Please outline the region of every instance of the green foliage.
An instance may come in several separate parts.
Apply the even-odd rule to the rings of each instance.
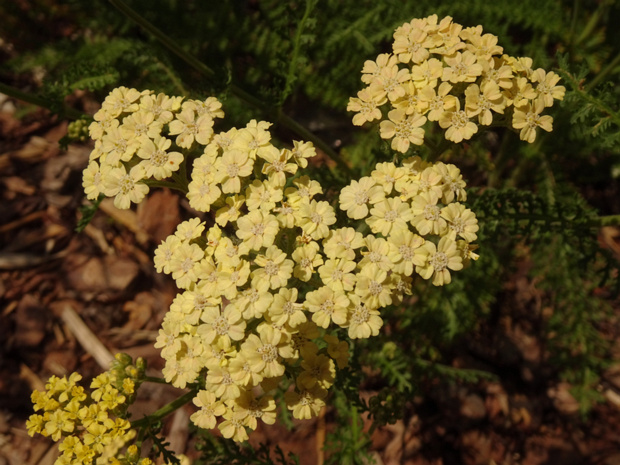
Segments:
[[[85,205],[80,208],[81,217],[78,221],[76,228],[76,232],[81,233],[92,220],[94,216],[98,210],[100,204],[106,196],[101,194],[98,198],[89,205]]]
[[[559,376],[575,386],[575,393],[583,412],[589,411],[594,402],[602,398],[595,392],[597,376],[609,363],[609,344],[600,331],[599,326],[610,310],[607,302],[599,297],[602,285],[606,293],[617,294],[619,288],[618,277],[619,264],[615,258],[601,248],[591,230],[596,224],[596,214],[576,192],[556,192],[551,202],[530,192],[512,189],[502,191],[486,190],[476,198],[472,207],[478,213],[482,226],[482,244],[487,240],[494,242],[506,241],[506,246],[515,248],[527,244],[532,263],[530,277],[538,282],[537,287],[541,292],[542,298],[541,306],[551,310],[551,315],[544,317],[544,329],[550,366],[557,367]]]
[[[544,236],[548,238],[560,234],[580,240],[587,240],[587,235],[583,236],[574,232],[591,226],[590,221],[597,215],[584,202],[582,198],[574,194],[563,201],[551,201],[529,191],[512,188],[503,190],[487,189],[474,199],[472,206],[481,220],[483,230],[480,234],[496,240],[499,235],[535,237]]]
[[[271,452],[269,446],[262,444],[255,449],[247,443],[239,444],[229,439],[214,436],[203,430],[197,433],[199,442],[195,448],[202,453],[202,458],[192,462],[198,465],[232,465],[299,465],[299,459],[292,453],[285,454],[277,444]]]
[[[610,82],[590,90],[587,77],[589,72],[587,65],[583,65],[575,72],[569,71],[568,55],[561,55],[559,61],[559,73],[569,89],[563,103],[566,111],[570,116],[570,122],[575,129],[571,134],[571,139],[581,141],[587,144],[590,149],[603,150],[610,150],[620,155],[620,112],[618,108],[618,100],[620,96],[620,88]]]
[[[161,456],[165,462],[169,464],[180,465],[180,461],[173,451],[168,450],[170,443],[159,437],[156,433],[150,434],[150,438],[153,442],[152,449],[156,457],[157,456]],[[161,429],[161,425],[157,429]]]
[[[371,441],[369,435],[363,431],[363,424],[358,411],[357,407],[349,402],[348,398],[339,391],[336,391],[331,402],[335,410],[336,416],[336,427],[331,431],[327,433],[325,446],[326,458],[325,463],[328,465],[352,465],[371,464],[375,462],[368,451]]]

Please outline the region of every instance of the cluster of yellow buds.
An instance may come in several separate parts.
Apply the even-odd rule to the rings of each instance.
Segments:
[[[555,99],[562,100],[566,89],[558,84],[560,77],[553,72],[532,68],[533,59],[525,57],[517,58],[504,54],[496,36],[484,32],[481,26],[465,28],[447,16],[439,22],[436,14],[423,19],[415,19],[395,29],[392,53],[380,54],[375,61],[367,60],[362,70],[362,81],[369,85],[349,101],[348,110],[357,113],[353,118],[353,124],[361,125],[369,121],[380,120],[380,134],[383,139],[392,139],[391,148],[404,154],[412,144],[422,146],[425,132],[423,127],[427,121],[436,122],[445,130],[445,138],[456,143],[470,139],[478,130],[478,126],[506,125],[520,131],[520,138],[531,143],[535,140],[537,127],[550,132],[552,128],[552,116],[542,114],[546,107],[552,106]],[[386,115],[381,111],[384,105],[388,106]]]
[[[89,133],[89,124],[85,116],[80,119],[78,119],[69,123],[67,129],[67,138],[72,141],[84,142],[88,139]]]
[[[139,363],[134,366],[127,362],[128,356],[118,353],[113,368],[94,378],[90,385],[90,392],[77,384],[83,378],[76,372],[67,377],[60,378],[53,376],[49,379],[44,391],[34,391],[31,396],[35,412],[27,422],[28,433],[32,436],[38,433],[60,443],[59,448],[61,454],[54,465],[79,465],[95,463],[102,464],[120,465],[117,455],[124,446],[135,437],[136,432],[126,418],[126,411],[135,395],[135,390],[143,373]],[[134,452],[135,460],[127,463],[142,465],[149,465],[153,463],[148,459],[140,459]],[[133,452],[128,448],[129,455]]]

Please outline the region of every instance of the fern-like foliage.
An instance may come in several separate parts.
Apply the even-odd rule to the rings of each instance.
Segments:
[[[568,88],[563,105],[570,115],[570,123],[572,124],[571,139],[586,142],[591,149],[610,150],[620,154],[620,109],[618,103],[620,96],[620,88],[615,84],[611,82],[598,86],[593,90],[587,89],[589,71],[586,65],[579,67],[576,71],[572,71],[566,55],[561,55],[559,59],[559,72]]]
[[[232,440],[214,436],[208,431],[202,430],[197,433],[199,442],[195,448],[201,452],[201,458],[192,462],[198,465],[202,464],[207,465],[299,465],[299,459],[295,454],[291,453],[285,454],[280,446],[276,445],[271,452],[269,445],[262,443],[258,448],[254,448],[247,443],[236,443]]]
[[[529,191],[512,188],[507,189],[486,189],[474,198],[472,207],[476,212],[483,229],[483,234],[495,238],[500,234],[504,234],[523,237],[531,236],[564,234],[573,237],[573,232],[590,228],[591,220],[597,215],[583,200],[580,196],[574,194],[565,202],[551,202],[541,196]]]
[[[503,190],[486,190],[474,199],[473,206],[481,221],[481,248],[487,243],[504,243],[506,249],[513,249],[519,244],[527,247],[532,265],[530,275],[540,293],[541,306],[550,312],[542,320],[550,366],[557,367],[557,375],[573,384],[581,407],[585,413],[600,396],[595,395],[594,373],[599,373],[608,364],[610,343],[600,330],[599,324],[607,318],[610,307],[604,297],[617,296],[620,289],[619,277],[620,264],[608,251],[601,248],[593,229],[596,225],[596,214],[579,195],[571,191],[559,191],[550,199],[522,190],[507,189]]]

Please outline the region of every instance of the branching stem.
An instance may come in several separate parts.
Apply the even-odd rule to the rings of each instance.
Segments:
[[[29,103],[54,111],[53,108],[54,104],[48,100],[33,94],[21,91],[21,90],[0,82],[0,93],[4,94],[13,98]],[[63,104],[61,111],[57,113],[62,117],[74,120],[79,119],[86,115],[77,110]]]
[[[135,429],[147,426],[162,419],[191,401],[197,395],[197,390],[191,390],[153,413],[138,420],[131,422],[131,426]]]

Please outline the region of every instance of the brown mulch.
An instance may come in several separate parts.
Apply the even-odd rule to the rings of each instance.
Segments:
[[[79,208],[85,203],[81,186],[81,170],[87,165],[90,144],[72,144],[65,152],[57,145],[67,126],[41,110],[16,119],[14,102],[4,99],[0,105],[0,465],[51,465],[57,456],[56,447],[43,437],[29,438],[23,425],[31,412],[30,391],[42,388],[48,376],[80,371],[87,379],[105,370],[112,354],[120,351],[147,359],[151,374],[158,375],[163,362],[153,344],[163,317],[177,291],[170,279],[155,272],[152,262],[153,249],[172,232],[187,209],[181,198],[168,191],[156,191],[134,211],[119,212],[107,200],[81,235],[75,232]],[[440,465],[462,464],[473,465],[535,465],[620,464],[620,365],[608,371],[600,387],[605,398],[584,421],[577,411],[579,407],[566,384],[545,385],[545,359],[540,338],[522,308],[540,310],[540,293],[522,268],[503,292],[500,317],[483,324],[473,351],[454,358],[453,365],[506,371],[499,381],[459,386],[441,386],[425,399],[412,398],[404,419],[373,432],[372,448],[376,464]],[[334,427],[329,409],[322,418],[300,423],[291,433],[280,425],[260,429],[251,436],[251,443],[266,442],[300,454],[300,464],[323,463],[320,448],[326,432]],[[169,418],[163,430],[175,451],[191,454],[192,446],[187,426],[191,405]],[[147,384],[135,406],[135,419],[162,406],[179,395],[179,390]],[[602,240],[617,248],[617,230],[605,231]],[[618,327],[611,324],[609,337],[617,339]],[[373,392],[361,392],[367,399]]]

